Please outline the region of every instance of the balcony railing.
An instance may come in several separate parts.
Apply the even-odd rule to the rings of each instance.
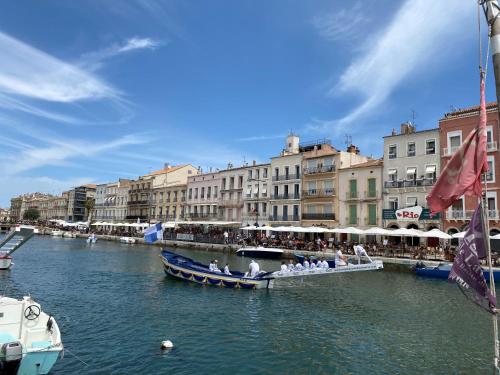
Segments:
[[[446,219],[449,220],[470,220],[474,211],[452,210],[450,210],[446,212]],[[497,220],[499,219],[498,210],[488,210],[488,218],[491,220]]]
[[[357,191],[349,191],[347,192],[346,193],[346,200],[348,200],[359,199],[359,195]]]
[[[295,194],[273,194],[270,199],[277,200],[296,199],[300,199],[300,194],[293,193]]]
[[[193,220],[204,219],[222,219],[222,216],[216,213],[187,213],[186,212],[185,217],[189,218]]]
[[[332,187],[327,189],[315,189],[303,190],[303,196],[304,198],[317,197],[328,197],[335,196],[335,191]]]
[[[300,221],[300,219],[298,215],[273,215],[269,216],[269,221]]]
[[[409,187],[428,186],[432,186],[436,181],[436,179],[430,178],[423,178],[421,179],[409,180],[387,181],[384,182],[384,187],[387,188],[400,188]]]
[[[329,165],[327,166],[307,167],[303,169],[303,173],[306,174],[311,174],[328,173],[335,172],[336,170],[336,166],[334,165]]]
[[[364,199],[377,199],[378,195],[378,191],[375,191],[369,190],[364,192]]]
[[[149,203],[149,201],[147,200],[131,200],[133,201],[128,201],[128,205],[148,205]]]
[[[333,213],[303,213],[302,216],[302,220],[335,220],[335,214]]]
[[[277,176],[277,175],[272,176],[272,181],[284,181],[300,179],[300,174],[289,174],[287,175],[281,175]]]
[[[243,200],[239,199],[241,200],[236,199],[224,200],[220,199],[219,202],[219,206],[228,207],[239,207],[243,206]]]

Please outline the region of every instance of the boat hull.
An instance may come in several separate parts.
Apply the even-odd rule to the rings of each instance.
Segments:
[[[415,272],[418,276],[434,278],[443,279],[448,279],[450,271],[449,269],[442,270],[442,269],[431,267],[424,267],[420,268],[415,268]],[[500,271],[493,271],[494,281],[496,282],[500,282]],[[489,271],[483,269],[483,273],[485,278],[488,283],[489,281]]]
[[[252,289],[273,288],[273,278],[257,279],[235,276],[226,275],[222,273],[217,273],[206,271],[200,269],[196,270],[176,264],[170,259],[162,254],[161,257],[164,267],[165,274],[175,278],[200,284],[229,288]]]
[[[1,257],[0,260],[0,270],[4,270],[9,269],[12,265],[12,257],[8,256],[6,257]]]
[[[255,258],[274,259],[278,259],[282,257],[283,251],[279,249],[253,248],[241,248],[236,251],[236,255],[241,256]]]

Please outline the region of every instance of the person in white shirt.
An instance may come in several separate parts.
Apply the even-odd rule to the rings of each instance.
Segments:
[[[313,270],[317,268],[315,267],[317,267],[315,262],[313,261],[311,261],[310,266],[310,270]]]
[[[354,245],[353,250],[354,248],[354,253],[356,256],[358,260],[358,264],[362,263],[361,262],[361,257],[366,257],[369,259],[370,259],[366,251],[361,244],[357,244],[359,245]]]
[[[338,248],[335,254],[335,265],[336,267],[341,266],[345,266],[347,265],[346,260],[347,260],[346,256],[343,255],[341,250],[339,249]]]
[[[213,266],[212,270],[213,272],[217,272],[220,273],[221,271],[218,267],[218,261],[216,260],[213,261]]]
[[[229,269],[229,267],[227,263],[224,268],[224,274],[227,275],[232,275]]]
[[[310,264],[307,257],[305,257],[304,260],[303,265],[305,269],[309,269],[310,268]]]
[[[214,272],[215,265],[215,261],[213,260],[212,260],[209,265],[209,271]]]
[[[294,265],[292,260],[290,260],[288,266],[288,270],[290,271],[294,270]]]
[[[329,267],[329,265],[327,261],[323,259],[320,263],[320,267],[323,269],[328,269]]]
[[[224,243],[227,244],[228,244],[229,240],[228,242],[229,235],[227,231],[226,230],[223,234],[224,238]]]
[[[281,273],[285,273],[288,272],[288,268],[284,261],[283,260],[281,266],[280,271]]]
[[[250,277],[254,278],[255,277],[259,274],[260,270],[260,267],[258,263],[253,260],[251,260],[249,267],[249,271]]]
[[[298,262],[297,262],[294,268],[295,271],[300,271],[304,270],[304,268],[302,264]]]

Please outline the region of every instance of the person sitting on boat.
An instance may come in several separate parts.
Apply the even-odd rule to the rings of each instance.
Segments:
[[[285,273],[288,272],[288,268],[285,262],[286,261],[282,261],[280,271],[281,273]]]
[[[307,257],[305,257],[304,260],[303,265],[305,269],[310,269],[310,264]]]
[[[347,261],[346,263],[347,258],[346,256],[342,254],[342,252],[339,247],[336,252],[335,255],[335,265],[336,267],[341,266],[347,266]]]
[[[316,269],[317,267],[316,263],[312,260],[311,260],[309,269],[312,270]]]
[[[227,263],[224,268],[224,274],[227,275],[232,275],[229,269],[229,267]]]
[[[290,260],[288,266],[288,271],[293,271],[294,269],[294,267],[293,260]]]
[[[295,266],[294,267],[294,271],[302,271],[304,270],[304,266],[299,262],[296,262]]]
[[[209,265],[209,271],[214,272],[215,264],[215,260],[211,260],[210,264]]]
[[[259,274],[260,270],[260,267],[258,263],[253,260],[251,260],[249,267],[249,273],[250,277],[254,278],[255,277]]]
[[[323,258],[320,258],[322,259],[318,262],[318,266],[323,269],[328,269],[329,267],[329,265],[327,261]]]

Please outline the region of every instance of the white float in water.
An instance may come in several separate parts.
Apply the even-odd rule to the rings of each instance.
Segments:
[[[164,349],[168,349],[173,348],[173,343],[169,340],[164,340],[166,341],[162,341],[161,348]]]

